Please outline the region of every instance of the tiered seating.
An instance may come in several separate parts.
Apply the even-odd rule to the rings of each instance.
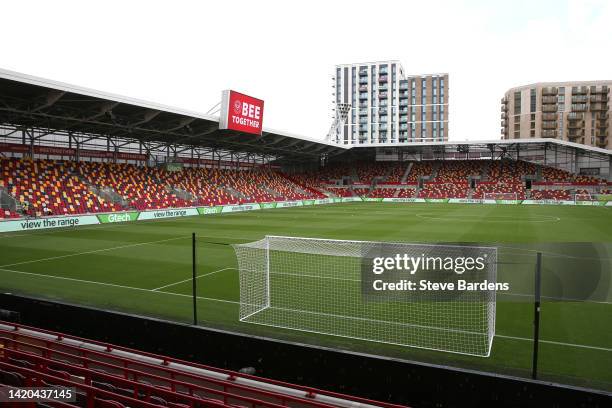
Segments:
[[[236,407],[280,408],[284,407],[317,408],[332,408],[340,406],[376,406],[384,408],[399,408],[395,405],[295,385],[188,362],[52,332],[0,321],[0,384],[22,387],[31,386],[64,386],[76,388],[76,402],[70,403],[50,402],[40,406],[95,408],[152,408],[163,407],[174,408],[207,407],[215,408]],[[338,405],[330,405],[329,400],[334,397]]]
[[[531,194],[531,198],[535,200],[572,200],[571,190],[559,189],[541,189],[539,190],[532,190]]]
[[[234,197],[222,188],[223,174],[221,170],[204,168],[187,168],[180,171],[172,172],[160,171],[160,178],[168,184],[177,189],[185,191],[195,197],[194,204],[199,205],[208,206],[232,204],[238,203],[238,199]]]
[[[73,163],[67,163],[45,160],[35,160],[11,158],[1,160],[1,182],[9,194],[22,204],[28,204],[27,215],[59,215],[117,211],[122,209],[118,206],[107,202],[89,190],[86,184],[73,174]]]
[[[369,192],[369,188],[356,188],[354,189],[353,190],[354,194],[358,196],[368,196]]]
[[[311,172],[307,173],[286,175],[288,174],[281,174],[286,178],[290,180],[297,185],[303,189],[309,191],[315,198],[322,199],[327,198],[327,196],[321,192],[322,186],[321,180],[319,178],[317,173]]]
[[[0,219],[13,219],[22,217],[17,213],[13,211],[6,209],[0,209]]]
[[[79,162],[76,167],[80,173],[89,183],[98,187],[107,187],[112,189],[129,202],[131,206],[139,210],[184,207],[193,205],[193,203],[180,198],[168,192],[168,187],[157,179],[159,174],[156,169],[135,166],[127,164],[89,162]]]
[[[395,188],[382,188],[378,187],[380,188],[375,188],[369,195],[369,197],[378,198],[393,198],[397,189]]]
[[[437,182],[443,183],[468,184],[468,176],[476,176],[481,175],[482,165],[482,161],[447,161],[442,163],[438,170],[435,180]]]
[[[322,194],[315,194],[304,189],[300,188],[300,186],[281,174],[276,172],[264,170],[260,172],[260,185],[262,185],[269,189],[276,191],[283,200],[297,200],[321,198]]]
[[[385,181],[387,183],[400,183],[403,176],[405,172],[407,167],[407,163],[399,163],[395,164],[390,164],[394,166],[389,175]]]
[[[534,164],[522,161],[516,161],[516,162],[504,160],[505,161],[497,161],[491,164],[488,171],[488,177],[489,181],[484,183],[478,183],[472,197],[475,199],[484,199],[486,195],[501,194],[510,194],[517,199],[521,200],[525,199],[525,189],[523,180],[525,176],[536,174],[536,167]]]
[[[343,188],[331,187],[326,189],[333,194],[340,197],[352,197],[354,196],[350,189],[348,188]]]
[[[421,198],[432,198],[436,199],[451,198],[466,198],[468,195],[468,184],[466,181],[464,184],[458,183],[425,183],[423,187],[419,192],[418,197]]]
[[[402,198],[414,198],[414,197],[416,190],[414,189],[408,188],[410,189],[403,188],[405,189],[399,189],[399,193],[398,193],[397,197]]]
[[[382,177],[386,175],[390,167],[394,163],[384,162],[359,162],[355,165],[358,176],[359,182],[362,183],[371,184],[373,179],[377,177]]]
[[[546,166],[542,166],[541,175],[542,173],[542,181],[547,182],[572,183],[598,183],[602,182],[602,179],[596,177],[583,175],[579,175],[573,174],[563,170]]]
[[[420,177],[425,176],[430,176],[433,170],[433,166],[431,162],[414,162],[409,174],[406,180],[407,183],[413,183],[411,184],[417,183]]]

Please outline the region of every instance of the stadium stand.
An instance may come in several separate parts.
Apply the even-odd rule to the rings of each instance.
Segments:
[[[372,191],[369,195],[369,197],[376,198],[390,198],[394,197],[397,190],[396,188],[385,188],[379,187],[372,190]]]
[[[25,206],[25,212],[30,215],[42,216],[46,215],[75,214],[118,211],[122,208],[107,202],[89,190],[88,186],[75,175],[72,162],[62,163],[46,160],[35,160],[12,158],[1,160],[2,186],[6,188],[9,194]],[[11,211],[10,216],[14,217],[15,213]]]
[[[129,209],[144,210],[196,206],[204,206],[326,198],[328,194],[343,197],[365,196],[374,198],[409,197],[430,198],[465,198],[480,199],[497,195],[518,199],[555,200],[571,199],[574,194],[592,194],[598,192],[583,189],[596,187],[602,195],[609,190],[599,188],[606,182],[593,176],[576,175],[559,169],[523,161],[499,160],[495,161],[467,160],[412,162],[373,162],[358,161],[353,164],[333,164],[316,172],[287,174],[268,168],[254,168],[246,170],[188,167],[171,171],[163,167],[146,167],[122,163],[60,161],[20,158],[1,158],[0,163],[0,186],[24,208],[16,211],[3,208],[0,212],[0,219],[17,218],[24,216],[64,215],[119,211]],[[348,177],[355,184],[353,188],[335,186],[336,181]],[[399,189],[392,186],[402,183],[412,185],[423,184],[419,189]],[[527,178],[534,182],[534,190],[529,194],[525,187]],[[476,185],[470,189],[470,179]]]
[[[540,189],[538,190],[533,190],[531,193],[531,198],[535,200],[572,200],[572,195],[570,190],[562,189]]]
[[[398,189],[399,191],[397,197],[402,198],[414,198],[414,196],[416,192],[416,190],[411,188],[401,188],[403,189]]]
[[[243,407],[272,408],[289,407],[312,408],[330,408],[344,406],[362,406],[392,408],[399,406],[281,382],[179,360],[58,333],[0,321],[0,384],[19,387],[30,386],[67,386],[76,388],[76,403],[49,402],[38,406],[97,408],[145,408],[161,407],[178,408],[201,407]]]

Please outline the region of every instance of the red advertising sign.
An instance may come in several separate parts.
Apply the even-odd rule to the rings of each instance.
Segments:
[[[259,99],[230,90],[225,90],[222,94],[221,111],[220,115],[219,128],[239,131],[252,134],[261,135],[263,126],[264,101]]]

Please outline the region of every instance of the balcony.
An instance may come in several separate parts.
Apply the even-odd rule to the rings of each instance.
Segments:
[[[572,95],[583,95],[587,94],[588,90],[589,89],[585,86],[581,86],[577,87],[572,87]]]
[[[578,112],[569,112],[567,115],[568,120],[579,120],[584,119],[584,113]]]
[[[368,114],[368,109],[360,109],[359,111],[359,115],[362,116],[367,116]]]
[[[502,112],[504,112],[508,110],[507,106],[506,104],[502,104],[501,109]]]
[[[543,121],[541,125],[542,129],[556,129],[557,127],[557,122],[555,121]]]
[[[608,140],[605,138],[601,138],[596,141],[596,146],[600,148],[607,148],[608,144]]]
[[[585,103],[588,101],[588,97],[585,95],[576,95],[571,97],[573,98],[571,99],[573,104],[578,104]]]
[[[557,114],[555,113],[543,113],[541,117],[542,120],[545,121],[557,120]]]
[[[596,103],[590,105],[590,110],[593,111],[607,111],[608,109],[608,105],[605,103]]]
[[[404,100],[400,100],[399,103],[400,106],[407,106],[408,104],[408,100],[406,99],[402,99]]]
[[[608,119],[609,117],[607,113],[599,113],[596,115],[596,119],[602,121],[604,121]]]
[[[557,97],[555,96],[543,96],[542,99],[542,104],[556,104],[557,102]]]
[[[507,126],[507,122],[504,120],[502,120],[501,123],[501,127],[504,128]]]
[[[379,114],[382,115],[386,115],[387,113],[387,109],[385,106],[384,108],[380,108],[379,110]]]
[[[609,101],[609,97],[606,95],[591,95],[590,100],[591,103],[606,103]]]
[[[359,87],[359,91],[367,91],[368,89],[367,85],[362,85]]]
[[[555,104],[553,105],[543,105],[542,108],[542,112],[557,112],[558,108],[559,107]]]
[[[399,98],[401,99],[405,99],[409,97],[409,93],[406,91],[404,92],[400,92],[399,94]]]
[[[378,78],[379,83],[387,82],[388,81],[388,77],[385,75],[379,76],[379,80]]]
[[[574,112],[585,112],[587,109],[587,105],[585,104],[572,104],[571,107],[571,111]]]
[[[585,122],[582,120],[570,120],[568,123],[568,129],[580,129],[584,127]]]
[[[382,75],[386,75],[388,72],[388,68],[384,67],[381,67],[379,71],[380,74]]]
[[[573,138],[584,137],[584,129],[568,129],[567,134],[568,138]]]
[[[385,107],[389,105],[388,104],[387,101],[383,99],[383,100],[380,101],[380,105],[381,107]]]
[[[541,133],[541,137],[546,138],[556,138],[557,136],[557,130],[543,130]]]
[[[606,85],[603,86],[599,88],[595,86],[591,86],[590,88],[590,92],[592,95],[597,94],[608,94],[609,90],[608,86],[604,86]]]
[[[363,100],[368,99],[368,94],[366,93],[360,93],[359,95],[359,99]]]
[[[380,92],[379,95],[379,99],[383,99],[387,98],[388,94],[387,92]]]
[[[367,118],[363,118],[359,120],[359,124],[363,125],[367,125],[368,121]]]
[[[407,82],[400,82],[400,86],[399,89],[402,90],[407,90],[409,89],[408,84]]]
[[[558,93],[558,89],[555,87],[545,87],[543,88],[542,89],[542,95],[557,95]]]
[[[368,84],[368,79],[366,78],[360,78],[359,80],[359,84]]]
[[[400,117],[399,122],[400,123],[407,123],[407,117],[403,116],[404,117]]]
[[[367,76],[368,74],[368,70],[366,69],[362,69],[360,70],[359,71],[359,76]]]
[[[608,137],[608,133],[607,129],[597,129],[594,136],[602,138]]]
[[[506,112],[502,112],[501,114],[501,118],[504,119],[508,118],[507,117],[507,113]]]

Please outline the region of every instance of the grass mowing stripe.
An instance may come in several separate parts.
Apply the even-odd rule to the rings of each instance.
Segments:
[[[178,237],[161,240],[154,241],[144,242],[113,247],[94,250],[77,253],[44,258],[20,262],[3,265],[0,265],[0,268],[10,267],[15,266],[34,263],[60,259],[84,255],[114,250],[134,247],[171,241],[176,240],[190,238],[187,236],[183,237]]]
[[[159,291],[160,289],[164,289],[173,286],[186,282],[193,280],[191,279],[193,278],[189,278],[183,280],[165,285],[151,290],[154,291]],[[229,270],[236,270],[236,268],[230,267],[226,268],[225,268],[210,272],[196,276],[196,279],[207,276],[224,271]]]
[[[73,278],[52,275],[48,275],[36,273],[21,271],[0,268],[0,271],[12,273],[48,278],[71,281],[82,283],[113,287],[132,290],[143,291],[153,293],[172,295],[192,298],[192,295],[175,293],[174,292],[158,291],[151,289],[133,287],[103,282],[91,281]],[[199,299],[226,303],[239,304],[239,302],[222,299],[210,298],[206,297],[196,296],[197,299]]]

